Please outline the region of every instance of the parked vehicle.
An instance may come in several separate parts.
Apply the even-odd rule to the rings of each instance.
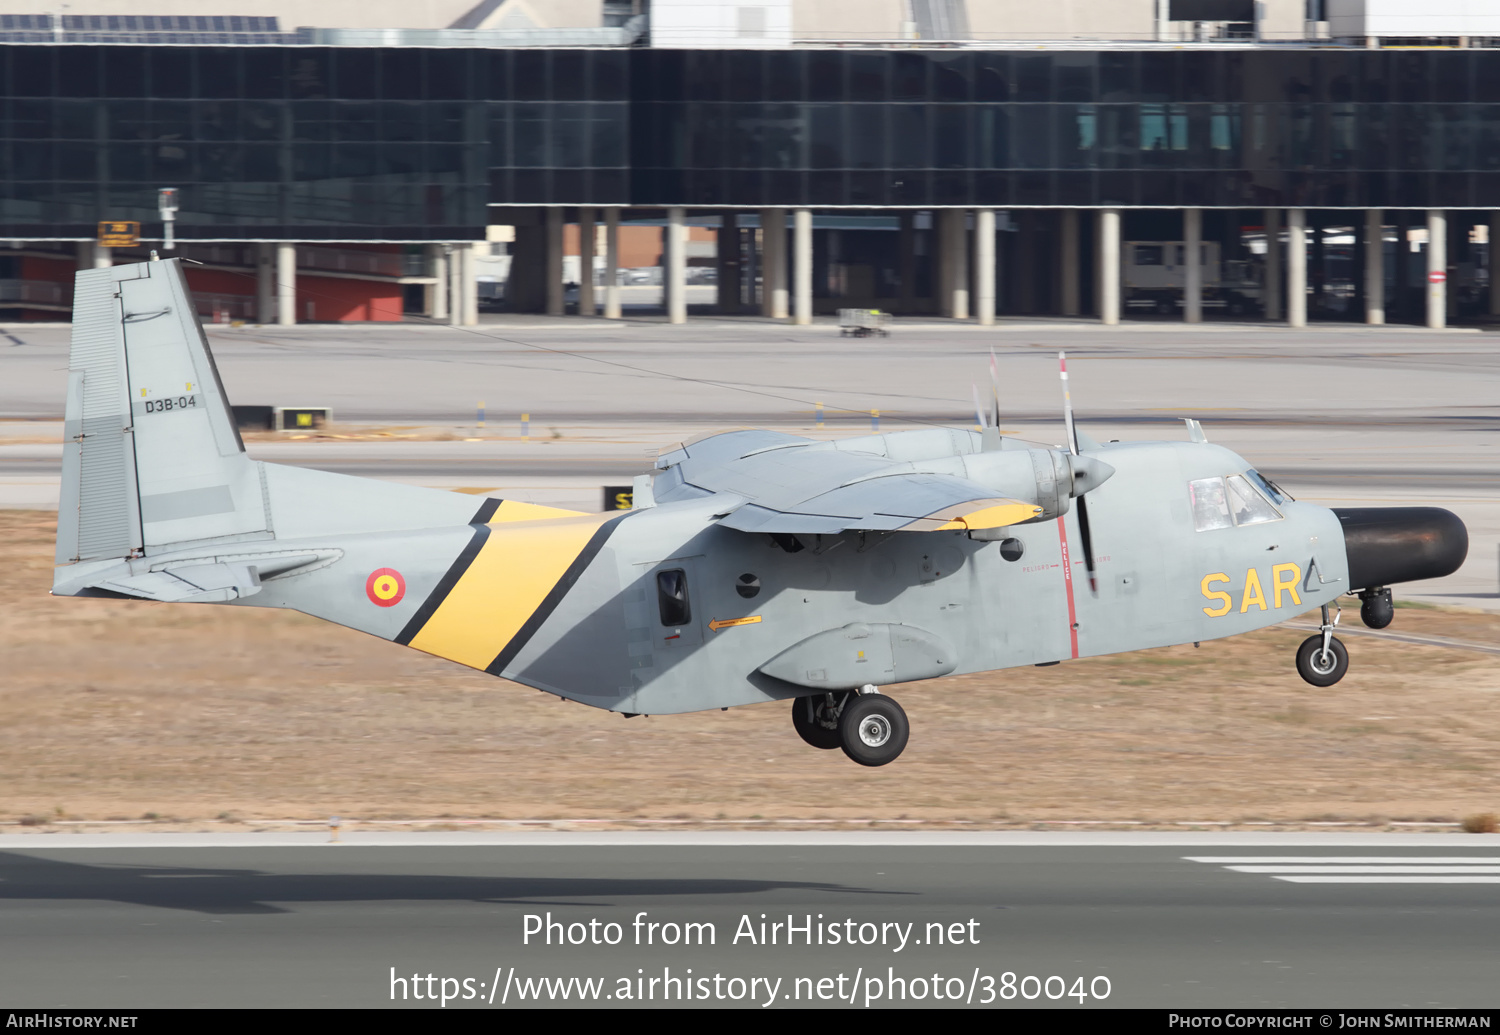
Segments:
[[[1155,242],[1129,241],[1122,244],[1122,275],[1125,307],[1136,309],[1151,309],[1161,313],[1174,313],[1181,305],[1186,280],[1185,249],[1183,242]],[[1204,308],[1222,308],[1227,304],[1222,281],[1219,242],[1206,241],[1201,243],[1202,295]]]

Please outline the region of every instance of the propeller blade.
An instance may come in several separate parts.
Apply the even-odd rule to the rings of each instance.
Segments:
[[[980,400],[979,391],[977,385],[971,385],[976,416],[977,423],[981,430],[987,429],[986,417]]]
[[[1098,596],[1098,588],[1091,532],[1086,501],[1082,495],[1076,499],[1078,521],[1080,536],[1080,543],[1084,556],[1087,576],[1091,592],[1094,596]]]
[[[1091,593],[1097,597],[1098,590],[1091,531],[1086,500],[1081,493],[1077,498],[1077,512],[1081,546],[1083,551],[1087,575]],[[1072,407],[1065,353],[1059,351],[1060,373],[1064,394],[1065,419],[1069,449],[1073,456],[1079,456],[1079,446]]]
[[[1059,351],[1060,373],[1064,396],[1064,411],[1068,445],[1071,453],[1075,456],[1079,454],[1079,450],[1075,426],[1069,386],[1069,379],[1066,364],[1065,352]]]
[[[993,426],[998,429],[1000,421],[999,388],[998,368],[995,354],[993,348],[990,348],[990,374],[992,394],[993,414]]]

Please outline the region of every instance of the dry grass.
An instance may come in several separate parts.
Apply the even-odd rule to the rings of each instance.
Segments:
[[[1500,818],[1494,813],[1482,813],[1466,817],[1462,822],[1461,826],[1464,831],[1470,833],[1493,833],[1500,832]]]
[[[1350,637],[1351,673],[1337,687],[1317,691],[1295,677],[1291,655],[1306,632],[1277,629],[1226,641],[912,685],[897,691],[915,726],[908,752],[892,767],[871,771],[801,744],[782,704],[672,717],[623,719],[466,670],[406,649],[294,613],[48,596],[53,515],[13,511],[0,514],[0,819],[48,824],[60,818],[231,821],[261,817],[383,817],[912,818],[1014,824],[1055,819],[1272,821],[1452,819],[1494,810],[1500,721],[1500,656]],[[1402,610],[1396,629],[1497,642],[1500,617],[1464,612]]]

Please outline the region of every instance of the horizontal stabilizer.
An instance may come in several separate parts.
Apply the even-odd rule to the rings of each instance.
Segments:
[[[261,591],[263,581],[326,566],[342,557],[341,549],[293,552],[269,550],[263,553],[189,557],[167,562],[153,562],[149,559],[124,561],[111,565],[83,565],[64,570],[72,579],[60,579],[54,590],[55,595],[84,595],[97,591],[166,602],[222,602],[253,596]]]

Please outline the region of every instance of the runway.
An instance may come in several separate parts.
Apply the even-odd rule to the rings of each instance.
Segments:
[[[1457,1008],[1494,1006],[1495,926],[1500,919],[1500,837],[1451,835],[1047,833],[906,834],[873,831],[848,833],[354,834],[342,845],[319,843],[327,835],[0,836],[0,988],[11,1007],[325,1006],[499,1009],[538,1005],[844,1006]]]

